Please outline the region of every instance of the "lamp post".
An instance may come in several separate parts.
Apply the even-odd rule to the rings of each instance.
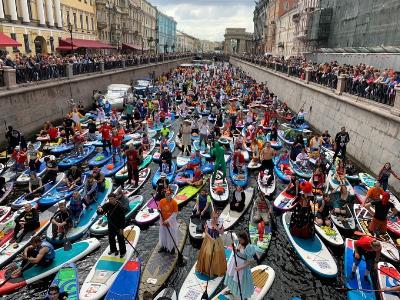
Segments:
[[[156,54],[158,54],[158,48],[159,40],[157,37],[155,40]]]
[[[71,55],[73,52],[73,39],[72,34],[73,30],[73,26],[71,22],[69,22],[68,25],[68,30],[70,34],[71,46]]]

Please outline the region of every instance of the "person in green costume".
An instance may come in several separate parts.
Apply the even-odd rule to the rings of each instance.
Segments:
[[[223,179],[227,178],[226,177],[226,164],[224,156],[225,152],[224,148],[222,147],[218,141],[214,143],[214,147],[211,151],[211,157],[215,158],[214,167],[214,171],[212,177],[212,184],[214,183],[216,174],[218,170],[221,170],[223,174]]]

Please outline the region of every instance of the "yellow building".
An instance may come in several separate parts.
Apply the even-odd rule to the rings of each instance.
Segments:
[[[21,43],[23,45],[17,48],[7,47],[6,51],[13,55],[17,53],[30,55],[55,53],[61,39],[69,38],[68,23],[73,24],[73,38],[80,39],[97,39],[97,24],[95,10],[95,0],[0,0],[0,18],[3,22],[0,23],[0,31]]]

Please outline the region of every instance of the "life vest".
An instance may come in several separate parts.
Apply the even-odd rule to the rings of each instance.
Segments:
[[[46,241],[42,241],[40,248],[47,247],[49,250],[43,257],[44,260],[47,261],[53,260],[55,257],[55,253],[54,246],[50,243]]]
[[[69,206],[70,204],[70,210],[74,212],[79,211],[81,211],[83,208],[82,202],[79,198],[79,200],[74,200],[76,199],[72,198],[70,200]]]

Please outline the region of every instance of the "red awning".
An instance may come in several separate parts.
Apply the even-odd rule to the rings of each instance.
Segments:
[[[141,50],[141,46],[129,44],[127,43],[123,43],[122,46],[122,50]]]
[[[115,48],[111,45],[102,42],[97,40],[92,40],[76,39],[72,39],[72,43],[70,39],[69,38],[64,40],[60,40],[59,45],[60,50],[67,50],[67,47],[72,48],[71,45],[72,44],[73,48],[81,48],[100,49],[111,49]]]
[[[5,47],[9,46],[16,47],[21,46],[23,45],[13,39],[9,37],[3,33],[0,33],[0,47]]]

